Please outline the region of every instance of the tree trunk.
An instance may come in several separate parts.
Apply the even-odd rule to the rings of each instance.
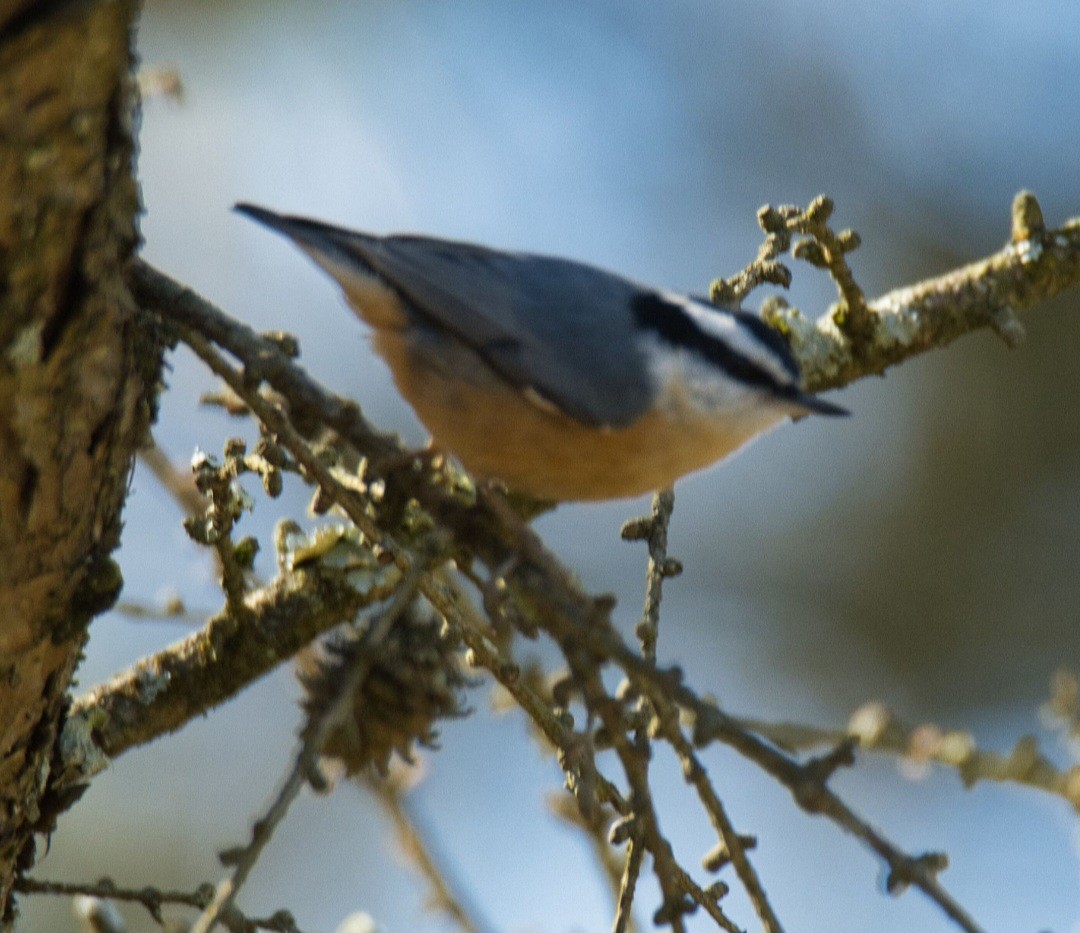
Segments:
[[[35,833],[49,830],[58,802],[49,796],[51,766],[66,694],[93,616],[115,600],[122,579],[109,555],[119,542],[120,517],[135,453],[151,418],[161,353],[156,337],[137,314],[125,278],[137,240],[138,193],[134,179],[132,130],[135,96],[131,74],[131,42],[136,0],[85,2],[0,0],[0,903],[6,928],[14,916],[10,890],[17,871],[33,863]]]

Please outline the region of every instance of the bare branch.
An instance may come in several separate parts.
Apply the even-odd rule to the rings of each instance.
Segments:
[[[713,704],[703,700],[669,673],[662,672],[640,659],[624,645],[614,643],[615,633],[605,633],[612,657],[652,697],[662,702],[672,699],[694,716],[694,742],[699,745],[719,741],[734,748],[788,788],[797,804],[809,813],[823,815],[862,841],[885,861],[890,870],[890,890],[897,894],[910,884],[920,889],[966,932],[975,933],[981,928],[942,886],[936,875],[946,866],[938,855],[910,856],[885,837],[838,797],[826,784],[827,777],[841,760],[838,756],[826,759],[822,768],[814,762],[802,764],[748,732]]]
[[[659,714],[659,733],[673,748],[681,761],[685,778],[695,789],[721,844],[722,852],[717,854],[713,861],[714,871],[726,860],[731,862],[767,933],[780,933],[783,927],[769,901],[765,890],[746,852],[747,846],[732,824],[720,799],[709,779],[708,773],[679,726],[676,709],[669,709]]]
[[[193,891],[163,890],[151,886],[140,888],[126,888],[118,886],[108,878],[90,883],[45,881],[22,876],[15,883],[15,891],[26,894],[84,897],[111,902],[116,901],[141,904],[158,924],[165,924],[163,909],[166,905],[179,905],[203,910],[211,902],[214,892],[213,885],[202,885]],[[250,933],[254,930],[266,930],[275,933],[300,933],[288,911],[279,911],[269,918],[249,918],[234,906],[220,920],[228,929],[243,933]]]
[[[630,814],[625,822],[627,841],[639,841],[652,856],[654,873],[661,888],[663,902],[653,919],[656,924],[670,926],[674,933],[685,931],[685,916],[700,905],[723,930],[735,931],[739,929],[720,908],[717,898],[700,888],[677,863],[669,841],[663,834],[648,778],[650,750],[647,732],[638,728],[625,713],[622,702],[608,694],[601,680],[598,667],[592,663],[582,643],[564,634],[560,646],[569,663],[577,687],[581,690],[588,710],[601,721],[605,740],[610,743],[618,757],[630,788]]]
[[[650,516],[633,519],[623,525],[621,533],[624,540],[646,540],[649,556],[646,573],[646,590],[643,616],[636,633],[641,643],[643,656],[651,660],[655,660],[663,585],[664,579],[682,574],[682,565],[667,554],[668,528],[674,507],[674,490],[670,488],[654,494]]]
[[[635,928],[632,908],[637,882],[641,871],[645,849],[639,837],[635,834],[628,840],[624,869],[618,892],[616,913],[613,925],[613,933],[627,933]]]
[[[788,750],[806,750],[839,743],[847,739],[857,740],[860,749],[897,755],[918,763],[934,763],[954,768],[967,787],[982,781],[1004,782],[1037,789],[1063,798],[1080,812],[1080,765],[1060,769],[1042,753],[1034,736],[1022,736],[1011,751],[1005,754],[978,748],[972,735],[964,730],[946,730],[932,724],[909,725],[879,703],[868,703],[852,714],[846,729],[821,728],[795,723],[771,722],[742,718],[738,720],[743,727]]]

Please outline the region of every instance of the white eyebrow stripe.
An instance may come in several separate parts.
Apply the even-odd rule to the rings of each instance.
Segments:
[[[662,298],[682,311],[707,335],[724,342],[729,348],[772,376],[781,385],[797,385],[797,380],[772,349],[760,341],[748,327],[741,326],[737,318],[711,305],[691,297],[665,291],[660,293]]]

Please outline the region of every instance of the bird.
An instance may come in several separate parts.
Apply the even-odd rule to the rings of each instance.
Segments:
[[[669,487],[679,478],[713,464],[786,419],[812,414],[843,415],[847,410],[803,390],[798,365],[784,337],[748,310],[720,307],[706,299],[655,288],[576,260],[416,235],[373,235],[240,202],[234,210],[291,240],[339,285],[348,304],[370,328],[372,345],[390,369],[397,388],[430,433],[435,449],[451,454],[477,478],[500,480],[514,493],[548,502],[595,501],[633,497]]]

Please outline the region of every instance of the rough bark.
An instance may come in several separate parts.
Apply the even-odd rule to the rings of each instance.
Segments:
[[[122,580],[109,555],[119,541],[120,518],[135,449],[145,435],[161,358],[157,340],[137,314],[125,280],[137,237],[138,191],[133,177],[131,35],[137,1],[0,3],[0,903],[6,927],[14,915],[9,891],[16,872],[33,861],[35,833],[48,830],[55,803],[48,795],[58,729],[67,691],[93,615],[114,600]]]

